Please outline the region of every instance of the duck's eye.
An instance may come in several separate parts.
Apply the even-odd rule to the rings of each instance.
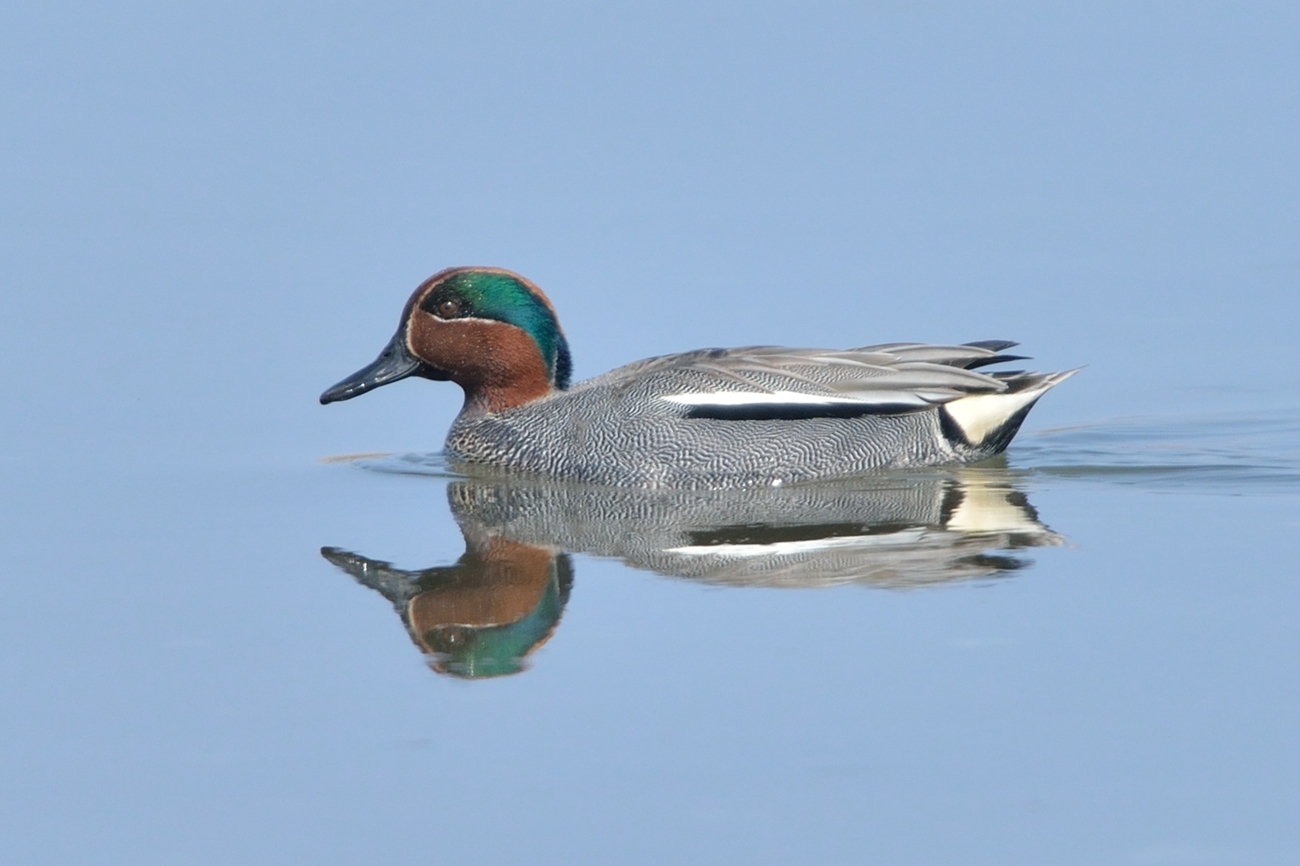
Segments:
[[[459,300],[452,298],[445,298],[438,302],[435,309],[438,316],[445,319],[449,319],[457,317],[461,311],[461,304]]]

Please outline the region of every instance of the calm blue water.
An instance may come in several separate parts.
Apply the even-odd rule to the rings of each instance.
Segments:
[[[566,5],[300,7],[292,4],[19,4],[0,13],[0,558],[0,862],[30,864],[530,863],[1291,864],[1299,847],[1300,353],[1297,347],[1300,205],[1300,18],[1291,6],[1092,5],[1078,9],[697,4],[633,11]],[[452,385],[407,381],[340,406],[319,407],[315,396],[382,348],[411,287],[444,265],[508,266],[539,282],[557,304],[581,379],[644,356],[714,345],[852,346],[896,340],[1019,339],[1039,370],[1086,369],[1041,401],[1004,462],[741,495],[641,496],[453,475],[436,454],[460,398]]]
[[[1296,846],[1295,635],[1300,478],[1291,417],[1137,420],[1026,436],[1006,466],[885,478],[763,502],[698,500],[659,511],[642,499],[514,485],[317,464],[282,470],[60,473],[48,465],[8,470],[4,585],[4,846],[12,862],[251,862],[450,858],[545,862],[888,861],[1285,863]],[[503,584],[454,567],[466,547],[447,501],[450,484],[468,531],[571,548],[531,548],[565,565],[531,573],[526,549]],[[438,645],[439,605],[459,604],[460,620],[515,623],[516,635]],[[324,546],[383,562],[388,598],[320,557]],[[400,611],[424,591],[427,645],[414,643]],[[630,498],[640,533],[623,533]],[[738,511],[741,530],[716,525]]]

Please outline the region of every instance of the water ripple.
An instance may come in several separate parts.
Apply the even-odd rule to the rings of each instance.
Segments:
[[[1300,486],[1300,412],[1246,415],[1162,416],[1121,418],[1090,424],[1021,434],[1012,446],[1004,465],[1001,458],[980,465],[987,470],[1005,466],[1012,474],[1184,490],[1237,494],[1293,491]],[[373,471],[454,479],[463,477],[440,452],[356,456],[336,459]]]
[[[1290,492],[1300,486],[1300,416],[1289,414],[1183,416],[1126,418],[1023,435],[1012,447],[1010,462],[1013,468],[1047,476],[1176,489],[1198,489],[1223,493]]]

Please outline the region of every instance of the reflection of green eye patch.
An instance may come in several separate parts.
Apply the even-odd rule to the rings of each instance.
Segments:
[[[527,655],[549,636],[556,626],[566,605],[572,581],[572,569],[567,556],[559,556],[552,568],[552,573],[542,597],[531,613],[519,620],[509,624],[479,628],[455,627],[460,634],[468,633],[468,639],[458,645],[447,646],[447,641],[441,639],[442,628],[433,629],[422,636],[426,645],[434,650],[439,669],[453,675],[469,679],[490,678],[518,673],[525,669]]]

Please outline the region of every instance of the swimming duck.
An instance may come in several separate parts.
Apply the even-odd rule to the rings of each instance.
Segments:
[[[1074,373],[978,372],[977,368],[1023,358],[1002,353],[1016,343],[992,340],[953,346],[897,342],[846,350],[798,349],[767,346],[701,350],[646,359],[572,385],[570,351],[550,299],[527,278],[500,268],[458,267],[441,271],[421,284],[406,303],[397,332],[375,361],[322,393],[321,404],[345,400],[410,376],[457,383],[466,399],[446,438],[445,451],[454,464],[528,471],[583,482],[645,488],[704,489],[771,486],[852,475],[872,470],[979,461],[1004,451],[1037,399]]]

